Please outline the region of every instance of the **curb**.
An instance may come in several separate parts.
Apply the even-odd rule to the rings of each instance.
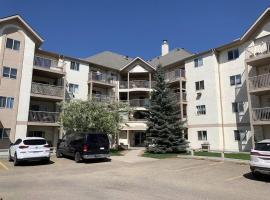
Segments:
[[[231,162],[239,164],[248,165],[249,165],[249,161],[247,160],[234,159],[226,158],[211,157],[203,156],[184,156],[178,155],[177,158],[185,159],[189,159],[204,160],[218,161]]]

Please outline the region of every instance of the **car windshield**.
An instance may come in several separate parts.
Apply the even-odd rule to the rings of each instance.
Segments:
[[[24,143],[26,145],[45,145],[46,144],[46,140],[42,139],[33,139],[31,140],[24,140],[23,144]]]
[[[89,145],[92,144],[107,145],[109,141],[108,140],[108,136],[105,134],[89,134],[87,137],[87,142]]]
[[[270,151],[270,143],[257,143],[255,147],[255,150],[262,151]]]

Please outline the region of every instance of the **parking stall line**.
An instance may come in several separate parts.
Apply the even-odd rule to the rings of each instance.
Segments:
[[[0,161],[0,165],[6,170],[9,170],[9,168]]]
[[[238,176],[232,177],[225,179],[226,182],[233,181],[239,179],[243,177],[242,175]]]

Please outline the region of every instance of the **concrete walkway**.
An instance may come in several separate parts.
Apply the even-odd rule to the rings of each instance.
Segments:
[[[114,160],[130,163],[146,162],[153,161],[157,160],[158,159],[150,158],[146,158],[141,156],[141,155],[145,149],[144,147],[133,147],[128,150],[124,156],[112,156],[111,159]]]

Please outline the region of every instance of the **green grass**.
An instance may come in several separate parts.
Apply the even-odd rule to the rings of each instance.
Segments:
[[[121,150],[111,149],[110,150],[110,156],[123,156],[122,151]]]
[[[225,153],[225,158],[236,159],[246,160],[250,160],[250,154],[246,153]]]
[[[202,151],[198,152],[194,152],[195,157],[196,156],[200,156],[213,157],[221,157],[221,153],[215,152],[205,152]]]
[[[154,158],[159,159],[174,158],[175,158],[179,155],[190,155],[187,153],[163,153],[165,154],[159,153],[161,154],[157,153],[152,153],[144,152],[146,153],[142,154],[143,157]]]

